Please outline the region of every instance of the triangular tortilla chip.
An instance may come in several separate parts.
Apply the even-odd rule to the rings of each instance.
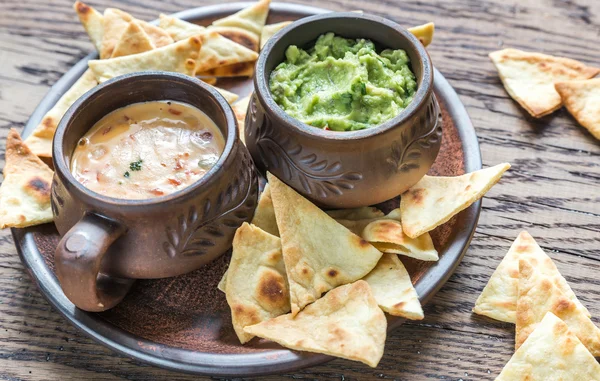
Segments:
[[[516,322],[516,333],[515,346],[517,350],[543,319],[547,312],[551,312],[564,321],[571,330],[594,356],[600,356],[600,330],[580,308],[563,293],[557,285],[557,280],[555,276],[548,276],[537,268],[544,265],[536,258],[519,258],[519,277]]]
[[[60,121],[70,106],[80,97],[86,92],[96,86],[97,82],[94,73],[88,69],[84,73],[44,116],[39,124],[25,142],[34,154],[41,157],[52,158],[52,140],[57,127]]]
[[[279,237],[279,232],[276,220],[275,213],[270,190],[270,185],[267,183],[259,199],[252,222],[256,226],[273,235]]]
[[[290,311],[289,292],[281,250],[281,243],[280,239],[265,232],[257,227],[244,223],[236,232],[233,242],[233,248],[231,261],[227,273],[225,290],[228,303],[231,309],[233,327],[242,344],[252,339],[253,335],[245,332],[243,328],[247,326],[257,324]]]
[[[93,8],[79,1],[76,1],[73,6],[78,16],[80,21],[93,44],[98,52],[101,52],[102,48],[102,42],[104,33],[103,20],[103,15]]]
[[[556,284],[564,294],[589,316],[591,316],[587,310],[577,298],[565,279],[560,273],[553,261],[542,249],[527,231],[522,231],[513,243],[505,256],[492,275],[475,304],[473,312],[501,321],[516,324],[516,316],[519,276],[519,259],[535,258],[536,262],[540,264],[539,270],[556,280]]]
[[[519,349],[515,353],[495,381],[534,381],[539,380],[600,381],[600,365],[577,337],[562,320],[549,311],[541,322]]]
[[[21,228],[53,221],[53,216],[50,204],[50,196],[53,171],[28,149],[15,129],[10,129],[7,138],[5,156],[6,164],[3,171],[4,179],[0,187],[0,229],[11,227],[17,227]]]
[[[225,293],[226,291],[226,285],[228,273],[228,270],[226,270],[218,284],[217,287],[219,290]]]
[[[249,103],[251,98],[251,94],[237,101],[231,106],[235,114],[238,123],[240,140],[245,144],[245,120],[248,108]]]
[[[498,182],[504,172],[510,168],[510,164],[505,163],[460,176],[452,177],[442,177],[424,176],[421,180],[402,195],[400,207],[404,232],[411,238],[415,238],[429,231],[446,222],[456,214],[470,206],[474,202],[481,198],[490,188]]]
[[[402,255],[425,261],[437,261],[439,257],[429,233],[425,233],[415,238],[408,237],[403,231],[402,223],[397,220],[386,218],[382,218],[368,224],[363,230],[361,236],[382,252]]]
[[[292,314],[283,315],[256,325],[249,326],[244,329],[247,333],[273,341],[290,349],[321,353],[329,355],[362,362],[372,367],[376,367],[383,354],[387,325],[385,316],[377,304],[366,281],[359,280],[354,283],[335,288],[323,297],[307,307],[294,317]]]
[[[369,207],[363,207],[347,209],[332,210],[326,211],[328,215],[337,220],[353,220],[374,219],[385,216],[383,212],[375,207]]]
[[[260,39],[260,49],[262,49],[268,40],[269,39],[280,30],[292,23],[292,21],[284,21],[278,23],[266,25],[263,27]]]
[[[127,28],[129,24],[133,19],[131,15],[118,9],[112,8],[108,8],[104,10],[103,25],[103,30],[102,47],[100,51],[100,58],[102,59],[111,58],[114,48]]]
[[[202,44],[197,62],[196,72],[201,73],[217,67],[234,64],[242,62],[252,62],[256,60],[259,55],[255,52],[250,50],[245,47],[230,40],[222,36],[216,32],[207,32],[198,36],[201,38]]]
[[[197,75],[204,76],[227,77],[250,77],[254,75],[255,63],[253,60],[248,62],[242,62],[218,67],[201,72],[197,73]]]
[[[144,30],[149,37],[155,47],[158,48],[169,45],[175,42],[167,32],[160,28],[145,21],[136,19],[136,20]]]
[[[112,58],[141,53],[154,49],[155,47],[149,36],[147,34],[137,21],[138,20],[134,20],[129,23],[127,28],[121,36],[120,40],[116,44],[112,54]]]
[[[214,21],[212,25],[219,26],[238,27],[247,30],[260,36],[263,28],[266,22],[269,10],[270,0],[261,0],[250,6],[234,14],[218,20]]]
[[[561,107],[562,101],[554,86],[555,82],[578,79],[587,79],[593,77],[600,72],[600,69],[589,67],[580,62],[570,59],[537,53],[526,52],[514,49],[506,49],[490,53],[489,56],[496,67],[507,93],[534,117],[540,117],[548,114]]]
[[[595,138],[600,140],[600,78],[595,79],[563,82],[556,83],[555,87],[567,109],[576,120],[592,134]]]
[[[410,276],[402,263],[395,254],[383,254],[377,265],[367,276],[363,278],[369,285],[376,301],[381,309],[391,315],[398,316],[413,320],[421,320],[425,317],[417,294],[412,284]]]
[[[193,37],[161,48],[138,54],[103,60],[92,60],[88,62],[89,67],[94,73],[100,83],[120,75],[136,72],[154,70],[158,70],[183,73],[191,76],[194,75],[198,53],[201,47],[201,42],[199,37]]]
[[[278,227],[282,241],[284,261],[290,287],[292,314],[296,315],[302,308],[318,299],[324,293],[340,285],[353,282],[367,275],[375,266],[383,254],[362,238],[354,234],[330,217],[316,206],[271,174],[267,174]]]
[[[221,88],[220,87],[212,86],[215,89],[224,97],[229,104],[233,104],[234,102],[238,100],[239,96],[236,94]]]
[[[433,22],[428,23],[409,28],[407,30],[417,37],[422,44],[426,47],[432,42],[435,29],[435,26]]]
[[[224,37],[229,39],[253,51],[258,52],[260,49],[260,41],[258,36],[254,33],[242,28],[237,27],[225,26],[218,26],[212,25],[207,28],[210,31],[215,31]]]
[[[202,26],[185,21],[175,17],[169,16],[164,14],[160,14],[159,19],[159,27],[166,31],[171,37],[175,41],[179,41],[206,32],[206,28]]]
[[[214,86],[217,82],[218,81],[217,78],[213,77],[202,77],[198,79],[200,79],[204,82],[212,86]]]

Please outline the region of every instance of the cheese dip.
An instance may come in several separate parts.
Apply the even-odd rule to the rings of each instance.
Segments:
[[[95,124],[79,141],[73,153],[71,171],[77,180],[87,188],[103,195],[124,199],[147,199],[170,194],[186,187],[203,177],[218,160],[224,148],[224,138],[218,127],[205,113],[194,107],[186,104],[166,101],[155,101],[133,104],[111,112]]]

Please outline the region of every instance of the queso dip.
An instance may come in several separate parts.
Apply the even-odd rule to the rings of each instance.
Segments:
[[[79,182],[91,190],[107,196],[124,199],[146,199],[166,195],[182,189],[202,178],[218,160],[224,148],[224,138],[216,124],[204,113],[195,107],[181,103],[162,101],[133,104],[111,112],[95,124],[79,141],[74,151],[71,166],[72,173]]]

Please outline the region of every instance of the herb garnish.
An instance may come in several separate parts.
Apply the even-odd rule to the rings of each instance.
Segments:
[[[124,174],[125,179],[126,178],[129,178],[130,176],[130,174],[127,170]]]
[[[143,160],[141,159],[137,160],[139,161],[131,162],[129,166],[131,171],[140,171],[142,168],[142,164]]]

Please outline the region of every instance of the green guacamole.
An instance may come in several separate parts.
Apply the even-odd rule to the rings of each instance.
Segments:
[[[362,39],[346,39],[327,32],[318,38],[314,47],[306,51],[293,45],[287,48],[285,61],[278,65],[271,74],[269,84],[274,100],[289,115],[311,126],[338,131],[359,130],[376,126],[398,115],[412,100],[417,88],[415,76],[411,70],[409,57],[405,51],[386,49],[377,54],[373,41]]]

